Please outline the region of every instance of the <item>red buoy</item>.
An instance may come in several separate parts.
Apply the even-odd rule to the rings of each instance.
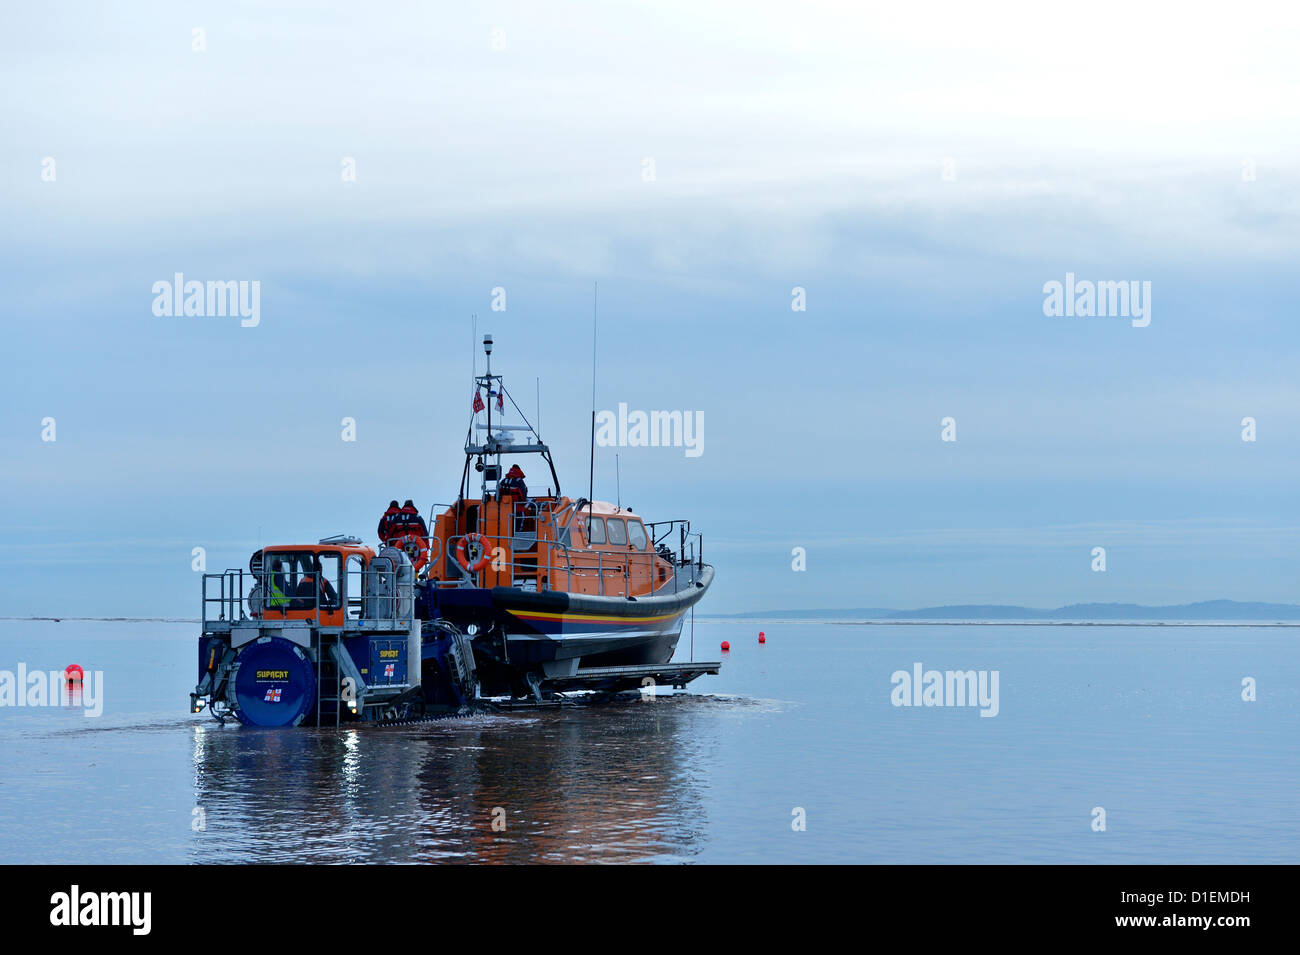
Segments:
[[[758,638],[758,642],[761,644],[765,644],[766,640],[765,639],[765,633],[760,631]]]
[[[731,649],[728,641],[723,641],[721,644],[721,649],[723,652],[727,652]]]
[[[82,666],[76,664],[72,664],[67,667],[64,672],[65,680],[69,683],[83,683],[84,673]]]

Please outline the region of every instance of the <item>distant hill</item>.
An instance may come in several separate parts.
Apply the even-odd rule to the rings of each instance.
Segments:
[[[1169,621],[1204,620],[1228,621],[1233,620],[1300,620],[1300,605],[1236,601],[1220,599],[1179,605],[1154,606],[1120,603],[1074,604],[1054,609],[1043,609],[1009,605],[951,605],[908,610],[873,608],[750,611],[741,613],[699,615],[721,619],[755,619],[906,620],[1161,620]]]
[[[784,610],[752,611],[729,614],[696,614],[699,616],[720,619],[758,619],[783,617],[787,618],[816,619],[884,619],[903,611],[890,608],[855,608],[853,609],[827,609],[805,610],[788,609]]]

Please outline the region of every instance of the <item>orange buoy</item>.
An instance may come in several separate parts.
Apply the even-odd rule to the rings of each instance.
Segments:
[[[65,680],[69,683],[83,683],[84,673],[82,666],[76,664],[72,664],[67,667],[64,672]]]
[[[723,641],[721,644],[721,650],[724,652],[728,652],[730,649],[730,645],[728,641]]]
[[[758,638],[758,642],[761,644],[765,644],[766,640],[765,639],[765,633],[760,631]]]

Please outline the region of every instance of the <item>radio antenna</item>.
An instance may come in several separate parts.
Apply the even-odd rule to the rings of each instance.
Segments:
[[[593,322],[592,345],[592,391],[591,414],[591,434],[589,476],[589,493],[588,497],[589,517],[588,523],[590,524],[593,512],[595,427],[596,417],[596,339],[598,308],[598,283],[593,282]]]

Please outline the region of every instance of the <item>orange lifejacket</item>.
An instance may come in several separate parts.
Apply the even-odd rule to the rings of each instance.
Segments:
[[[401,508],[391,506],[386,509],[379,522],[377,532],[378,537],[381,542],[385,542],[395,533],[398,520],[401,512]]]

